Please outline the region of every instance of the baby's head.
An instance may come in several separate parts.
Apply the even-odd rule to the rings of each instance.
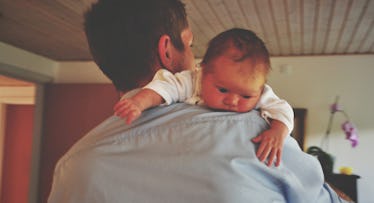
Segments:
[[[218,35],[210,41],[207,51],[201,63],[203,72],[202,85],[202,97],[206,105],[211,108],[229,111],[242,112],[246,112],[252,110],[256,105],[259,100],[266,82],[267,76],[270,71],[270,62],[268,50],[266,48],[264,42],[251,31],[243,29],[233,28]]]

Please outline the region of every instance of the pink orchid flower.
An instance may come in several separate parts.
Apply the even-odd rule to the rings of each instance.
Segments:
[[[347,139],[351,142],[351,146],[353,147],[356,147],[358,144],[358,138],[357,131],[355,127],[351,122],[347,121],[343,123],[342,126],[341,126],[346,135],[346,139]]]
[[[348,115],[342,108],[338,103],[339,99],[339,96],[337,96],[334,103],[330,106],[330,113],[331,111],[330,117],[324,138],[322,140],[321,145],[322,147],[325,143],[327,147],[328,145],[328,141],[329,135],[331,131],[334,117],[336,112],[337,113],[342,113],[347,120],[341,126],[341,127],[344,132],[346,136],[346,139],[350,141],[353,148],[357,146],[358,144],[359,137],[358,136],[357,130],[353,124],[350,120]]]

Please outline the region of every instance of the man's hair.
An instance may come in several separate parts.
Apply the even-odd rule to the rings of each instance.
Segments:
[[[188,27],[185,5],[179,0],[100,0],[85,13],[85,20],[84,27],[91,53],[95,62],[107,77],[111,80],[118,90],[125,91],[138,87],[140,82],[148,79],[152,77],[155,71],[153,67],[158,58],[158,43],[161,36],[165,34],[170,36],[172,44],[181,51],[185,48],[181,36],[181,32]]]
[[[251,59],[254,64],[260,63],[264,63],[266,66],[266,70],[264,70],[266,74],[271,70],[270,62],[270,58],[269,53],[266,47],[264,42],[252,31],[244,29],[238,28],[234,28],[223,32],[219,34],[210,41],[208,45],[208,48],[202,60],[201,64],[207,64],[218,57],[224,55],[230,48],[234,48],[239,51],[239,55],[232,56],[232,61],[240,62],[246,59]]]

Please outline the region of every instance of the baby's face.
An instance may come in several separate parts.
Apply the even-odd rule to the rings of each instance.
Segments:
[[[253,71],[254,67],[246,68],[249,66],[254,66],[253,64],[250,59],[239,62],[235,62],[226,56],[220,56],[204,66],[210,66],[209,71],[203,73],[202,84],[202,98],[207,106],[213,109],[238,112],[247,112],[255,108],[256,105],[260,98],[265,82],[265,73],[257,71]],[[261,63],[255,65],[256,66],[266,66]],[[264,70],[262,67],[259,69]]]

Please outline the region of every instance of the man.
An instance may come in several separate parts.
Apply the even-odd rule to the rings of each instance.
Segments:
[[[160,203],[169,202],[236,202],[341,202],[336,194],[324,183],[321,167],[316,159],[302,152],[292,138],[285,139],[282,164],[279,168],[268,167],[257,159],[255,154],[256,146],[249,140],[267,128],[267,124],[261,119],[256,111],[240,114],[225,112],[212,112],[201,107],[182,104],[176,104],[165,107],[158,107],[147,111],[131,125],[125,125],[122,119],[114,116],[109,118],[95,128],[74,145],[59,161],[55,170],[53,186],[49,199],[50,203],[78,203],[150,202]],[[138,0],[134,1],[120,0],[101,0],[86,14],[86,31],[91,50],[96,62],[118,89],[124,92],[144,85],[159,68],[165,68],[173,72],[191,68],[193,56],[189,47],[192,42],[192,34],[189,30],[183,5],[179,0]]]
[[[174,73],[186,69],[192,68],[194,57],[190,47],[192,43],[192,33],[188,25],[184,6],[181,2],[173,0],[164,0],[158,1],[142,0],[130,1],[110,0],[108,1],[100,1],[91,8],[91,11],[86,14],[85,29],[92,55],[96,63],[106,76],[111,80],[118,90],[125,92],[129,90],[143,86],[151,80],[157,70],[161,68],[165,68]]]

